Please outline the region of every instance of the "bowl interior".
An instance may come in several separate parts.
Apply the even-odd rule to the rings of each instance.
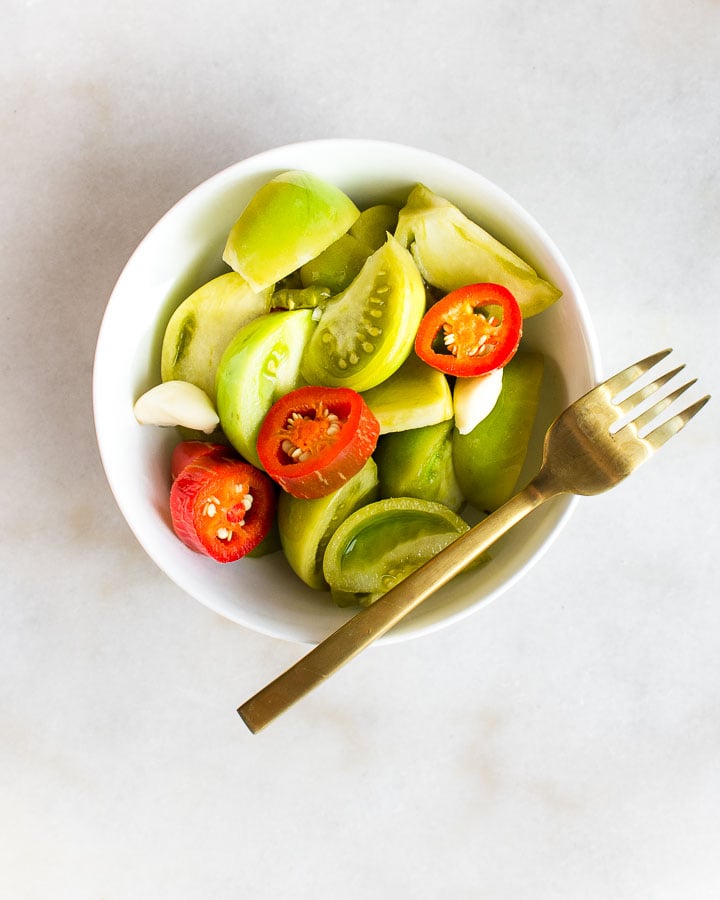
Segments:
[[[592,326],[580,291],[564,259],[538,224],[505,193],[477,173],[429,152],[376,141],[326,140],[280,147],[233,165],[197,187],[170,210],[147,235],[124,268],[108,303],[97,342],[93,387],[96,433],[103,463],[112,492],[132,531],[155,563],[184,591],[226,618],[257,631],[304,644],[316,644],[353,614],[335,607],[328,595],[304,587],[279,554],[222,566],[187,549],[173,534],[168,507],[170,454],[177,437],[174,430],[137,425],[131,408],[139,395],[160,381],[160,349],[166,324],[178,304],[205,281],[226,269],[220,258],[228,232],[253,193],[268,179],[287,169],[306,169],[340,186],[361,206],[383,201],[402,205],[411,187],[419,181],[446,198],[522,256],[563,291],[563,297],[550,310],[525,322],[524,345],[543,351],[548,363],[540,411],[523,478],[529,478],[538,466],[545,428],[564,407],[599,381],[599,360]],[[490,564],[454,579],[381,640],[391,642],[423,634],[454,621],[496,597],[523,575],[559,532],[576,501],[561,497],[546,504],[495,545]]]

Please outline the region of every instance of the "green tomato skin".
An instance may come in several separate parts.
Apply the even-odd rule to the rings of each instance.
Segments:
[[[464,504],[464,498],[453,469],[453,421],[449,420],[440,423],[385,435],[381,437],[374,455],[378,468],[381,498],[410,497],[442,503],[455,512],[459,512]]]
[[[453,437],[453,465],[460,488],[466,500],[482,512],[491,512],[498,508],[512,496],[525,459],[539,404],[544,365],[543,356],[539,353],[519,352],[505,368],[501,393],[492,412],[468,434],[462,436],[455,430]]]
[[[400,212],[396,237],[405,247],[409,248],[424,280],[446,293],[465,285],[482,282],[498,283],[510,290],[520,306],[524,319],[537,314],[547,308],[561,296],[561,291],[549,282],[541,278],[531,266],[493,236],[467,217],[454,205],[422,185],[417,185],[411,192],[405,207]]]
[[[241,276],[233,271],[219,276],[204,284],[180,304],[171,317],[164,333],[161,357],[161,376],[163,381],[176,380],[187,381],[201,388],[214,401],[217,366],[225,349],[238,330],[250,321],[268,311],[269,290],[256,293]]]
[[[240,329],[226,349],[218,367],[216,386],[217,411],[223,431],[240,455],[258,468],[262,468],[257,452],[256,444],[261,422],[274,402],[302,383],[299,372],[300,362],[304,348],[314,327],[310,308],[269,313],[256,319]]]
[[[379,204],[363,210],[358,218],[349,230],[349,234],[373,250],[379,249],[385,242],[388,233],[394,233],[398,221],[399,209],[394,206],[386,204]]]
[[[324,497],[309,500],[296,498],[285,492],[281,492],[278,499],[277,518],[280,540],[288,563],[301,580],[314,589],[329,590],[323,574],[322,562],[327,545],[338,526],[352,513],[363,506],[378,499],[379,489],[376,464],[371,457],[362,469],[339,489]]]
[[[337,294],[349,286],[361,269],[366,260],[374,251],[350,234],[345,234],[314,258],[300,268],[300,277],[304,287],[321,286],[328,288],[331,294]]]
[[[405,497],[380,500],[362,507],[347,518],[337,529],[328,543],[323,562],[323,572],[336,604],[343,606],[353,604],[369,605],[468,530],[469,526],[451,510],[439,503]]]
[[[247,557],[258,558],[278,552],[282,550],[277,519],[276,517],[266,537],[252,550],[248,552]]]
[[[257,290],[266,288],[283,278],[316,256],[346,232],[359,216],[359,210],[348,196],[335,186],[307,172],[292,170],[279,175],[263,185],[252,198],[230,231],[223,254],[223,260],[234,270],[238,272]]]

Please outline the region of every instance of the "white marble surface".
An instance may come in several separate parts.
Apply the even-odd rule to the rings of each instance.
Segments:
[[[235,627],[180,593],[146,558],[113,504],[94,445],[90,390],[94,345],[105,301],[127,257],[157,218],[189,189],[226,165],[271,146],[317,137],[362,136],[412,144],[453,157],[497,182],[540,219],[571,264],[592,310],[607,372],[669,344],[707,390],[718,394],[718,297],[720,290],[720,6],[710,0],[491,2],[239,2],[118,4],[8,0],[3,6],[1,175],[3,430],[0,671],[0,896],[13,900],[56,898],[491,898],[495,900],[716,900],[720,895],[720,616],[718,601],[719,398],[639,474],[610,494],[581,502],[560,540],[519,585],[475,617],[431,637],[369,651],[261,735],[249,735],[234,707],[299,656],[298,648]]]

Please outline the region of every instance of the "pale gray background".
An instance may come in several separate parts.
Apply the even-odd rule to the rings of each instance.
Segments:
[[[368,137],[408,143],[452,157],[494,180],[540,220],[573,267],[594,318],[607,373],[668,344],[717,395],[720,273],[720,6],[716,0],[618,0],[319,2],[102,3],[97,0],[3,0],[0,66],[2,272],[2,628],[0,639],[0,897],[20,898],[491,898],[495,900],[716,900],[720,895],[720,609],[717,602],[719,397],[649,465],[610,495],[582,501],[560,539],[519,585],[476,616],[433,636],[368,652],[261,735],[250,736],[234,707],[299,656],[299,648],[233,626],[182,594],[145,556],[114,506],[95,449],[90,397],[93,350],[104,305],[127,257],[160,215],[190,189],[221,168],[272,145],[323,137]]]

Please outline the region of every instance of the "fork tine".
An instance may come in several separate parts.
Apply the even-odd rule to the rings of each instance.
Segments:
[[[630,422],[638,432],[639,432],[656,420],[660,413],[667,408],[680,396],[688,389],[697,382],[697,379],[693,379],[659,400],[645,411]]]
[[[600,387],[610,392],[610,397],[613,397],[628,387],[642,375],[672,352],[672,347],[651,355],[640,361],[628,367],[605,381]]]
[[[686,367],[684,364],[677,367],[636,392],[622,402],[615,404],[623,415],[630,413],[634,409],[643,401],[654,394],[665,384]],[[686,387],[690,387],[689,383]]]
[[[671,437],[681,430],[690,420],[710,399],[710,395],[706,395],[682,411],[678,413],[660,425],[644,437],[645,442],[649,444],[653,450],[657,450]]]

